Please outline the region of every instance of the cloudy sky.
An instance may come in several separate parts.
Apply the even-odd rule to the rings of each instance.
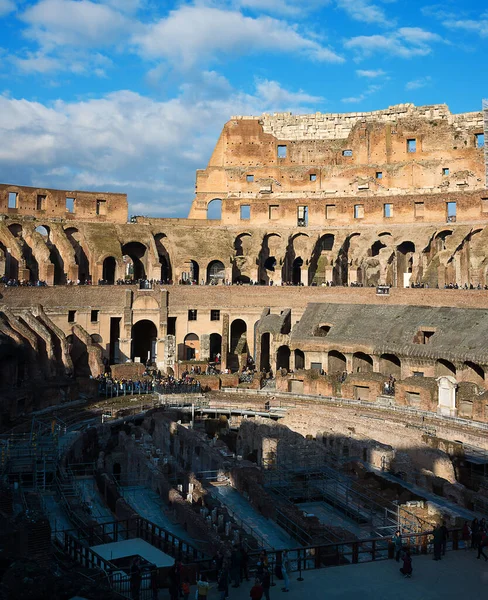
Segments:
[[[453,112],[480,110],[482,98],[488,96],[488,7],[479,0],[445,0],[440,4],[411,0],[201,0],[192,2],[165,0],[0,0],[0,181],[46,187],[127,192],[132,214],[174,217],[186,217],[194,193],[195,169],[205,167],[223,124],[234,114],[257,114],[287,110],[298,112],[343,112],[373,110],[404,102],[420,104],[447,103]]]

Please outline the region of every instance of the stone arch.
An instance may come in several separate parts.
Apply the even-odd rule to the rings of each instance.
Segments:
[[[108,256],[103,260],[102,267],[102,280],[108,284],[112,285],[115,283],[116,271],[117,264],[116,259],[112,256]]]
[[[353,373],[367,373],[373,371],[373,361],[372,357],[368,354],[361,352],[355,352],[353,355]]]
[[[435,366],[435,377],[447,376],[451,376],[456,377],[456,371],[457,371],[455,366],[452,362],[445,359],[437,359]]]
[[[305,369],[305,355],[303,351],[299,349],[295,349],[294,354],[295,365],[295,369],[299,370],[300,369]]]
[[[314,331],[314,337],[326,337],[330,331],[331,327],[331,325],[327,324],[319,324]]]
[[[222,355],[222,336],[218,333],[211,333],[209,342],[210,346],[210,361],[216,361],[217,354]]]
[[[21,224],[17,223],[13,223],[8,226],[8,228],[10,232],[13,236],[18,238],[22,238],[22,231],[23,229]]]
[[[40,224],[34,229],[42,238],[49,251],[49,260],[54,267],[54,276],[53,281],[54,285],[62,285],[66,284],[66,277],[64,261],[57,247],[52,241],[52,234],[51,229],[48,225]]]
[[[76,264],[78,268],[78,278],[82,284],[91,279],[89,268],[89,261],[82,243],[81,235],[78,229],[74,227],[67,227],[64,231],[67,238],[74,250]]]
[[[223,262],[219,260],[213,260],[208,263],[207,269],[207,284],[215,285],[221,283],[225,280],[225,266]]]
[[[103,343],[103,339],[101,335],[97,334],[92,334],[90,335],[91,341],[95,344],[101,344]]]
[[[173,278],[172,269],[172,263],[169,252],[167,248],[167,236],[163,233],[159,233],[154,236],[157,254],[159,259],[160,269],[160,278],[161,282],[165,284],[170,282]]]
[[[341,373],[347,371],[347,362],[346,358],[344,354],[336,350],[332,350],[328,352],[328,374],[335,373]]]
[[[234,249],[235,253],[232,272],[232,279],[234,283],[249,283],[252,277],[256,277],[251,270],[254,266],[251,254],[252,254],[252,237],[250,233],[244,232],[235,237],[234,244]]]
[[[129,270],[128,276],[129,274],[134,280],[146,279],[146,267],[145,263],[147,260],[147,248],[143,243],[136,241],[126,242],[122,247],[122,255],[125,257],[129,257],[132,262],[132,274]]]
[[[230,326],[229,346],[228,367],[235,370],[246,364],[247,358],[249,351],[247,340],[247,323],[242,319],[235,319]]]
[[[260,371],[267,371],[271,368],[270,359],[270,332],[266,332],[261,335],[260,356],[260,363],[259,365]]]
[[[298,233],[290,237],[286,250],[285,255],[282,272],[282,281],[296,285],[302,284],[302,267],[308,262],[306,246],[309,240],[308,234],[302,233]]]
[[[385,353],[380,355],[380,373],[386,376],[391,375],[397,379],[401,379],[401,359],[394,354],[389,353]]]
[[[396,280],[395,285],[398,287],[408,287],[411,281],[415,281],[414,270],[414,259],[416,248],[414,243],[410,241],[402,241],[396,248]]]
[[[183,360],[198,360],[200,351],[200,340],[198,335],[194,333],[190,333],[185,336],[184,341],[184,345]]]
[[[155,362],[156,356],[157,328],[153,321],[147,319],[143,319],[136,322],[132,327],[131,335],[132,341],[131,357],[133,361],[137,356],[142,363]]]
[[[333,281],[333,252],[335,241],[335,236],[330,233],[322,235],[316,243],[310,260],[309,273],[309,285],[321,285]]]
[[[259,283],[266,285],[270,283],[273,279],[273,277],[279,263],[279,256],[282,239],[280,235],[276,233],[269,233],[264,236],[258,258],[259,276]]]
[[[333,272],[333,281],[334,285],[338,285],[347,286],[349,283],[349,269],[352,258],[351,255],[352,246],[354,242],[361,234],[358,232],[354,232],[346,237],[338,253]]]
[[[289,346],[283,345],[278,348],[276,358],[276,370],[285,369],[289,372],[290,366],[290,358],[291,352]]]
[[[3,253],[4,258],[4,275],[9,279],[18,279],[19,273],[19,262],[17,258],[13,255],[10,248],[5,245],[1,240],[0,242],[0,253]],[[2,271],[0,271],[0,276],[3,275]],[[1,255],[0,260],[1,262]]]
[[[222,216],[222,199],[214,198],[207,203],[207,220],[221,220]]]
[[[476,363],[470,361],[466,361],[463,363],[464,379],[467,381],[478,384],[483,385],[485,381],[485,372],[484,368],[480,365]]]

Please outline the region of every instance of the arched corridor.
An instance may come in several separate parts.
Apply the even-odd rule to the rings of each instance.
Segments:
[[[157,327],[152,321],[145,319],[138,322],[132,326],[132,331],[131,335],[132,339],[132,346],[131,357],[133,361],[137,357],[140,362],[145,364],[148,360],[152,363],[156,358]]]

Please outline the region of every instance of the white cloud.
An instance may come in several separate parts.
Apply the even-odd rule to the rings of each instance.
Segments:
[[[366,99],[369,96],[379,91],[383,87],[380,85],[375,85],[371,84],[362,93],[357,96],[351,97],[346,97],[341,99],[341,102],[346,103],[359,103]]]
[[[264,13],[285,16],[292,16],[298,18],[324,6],[330,4],[331,0],[308,0],[306,3],[301,0],[235,0],[234,6],[252,10],[254,12]]]
[[[181,68],[189,68],[198,63],[215,59],[225,58],[229,54],[235,56],[257,52],[271,52],[283,54],[299,53],[313,60],[337,63],[345,62],[343,58],[314,39],[301,34],[296,27],[280,20],[265,16],[254,18],[248,17],[236,11],[224,10],[207,6],[182,6],[177,10],[171,11],[167,17],[145,27],[143,31],[133,36],[133,41],[143,55],[148,58],[159,58],[168,60]]]
[[[8,14],[12,12],[16,9],[16,7],[15,3],[11,0],[0,0],[0,17],[1,17]]]
[[[481,18],[476,20],[468,20],[470,19],[462,20],[450,19],[443,21],[443,25],[452,30],[459,30],[465,32],[475,33],[482,37],[488,37],[488,19]]]
[[[407,90],[414,90],[422,88],[427,86],[431,84],[432,80],[431,76],[424,76],[426,77],[419,78],[415,80],[410,81],[406,83],[405,88]]]
[[[25,36],[36,41],[45,48],[54,48],[60,46],[83,47],[102,47],[111,45],[119,41],[122,37],[133,31],[138,24],[107,5],[97,4],[88,0],[43,0],[27,9],[20,18],[30,27],[25,31]]]
[[[179,216],[186,216],[194,191],[195,169],[205,167],[225,121],[233,114],[259,114],[263,112],[288,111],[304,112],[306,106],[321,99],[301,91],[295,92],[283,89],[277,82],[266,80],[257,82],[253,94],[248,94],[234,90],[226,80],[216,73],[209,72],[193,84],[187,83],[175,98],[165,101],[158,101],[130,91],[118,91],[97,99],[69,102],[59,100],[50,105],[0,95],[0,181],[10,180],[23,184],[75,189],[117,190],[128,193],[132,211],[161,215],[173,214],[176,209]]]
[[[387,74],[381,69],[378,69],[374,70],[356,70],[356,73],[359,77],[374,78],[382,77]]]
[[[367,57],[377,53],[384,53],[397,56],[404,58],[411,58],[415,56],[424,56],[430,54],[432,44],[444,41],[439,35],[422,29],[417,27],[403,27],[387,35],[356,36],[350,39],[345,42],[345,47],[356,51],[358,60]]]
[[[365,0],[337,0],[337,6],[345,11],[352,19],[366,23],[374,23],[382,25],[393,25],[394,21],[388,19],[383,9],[380,7]]]

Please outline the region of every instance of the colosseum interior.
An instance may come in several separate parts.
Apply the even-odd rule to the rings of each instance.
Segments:
[[[145,564],[158,566],[143,576],[141,598],[152,598],[152,586],[171,586],[168,567],[181,558],[190,581],[214,556],[234,557],[236,547],[245,549],[251,565],[263,547],[277,564],[289,547],[293,570],[391,557],[393,532],[399,527],[415,552],[430,551],[430,531],[445,520],[457,549],[464,522],[487,515],[488,503],[488,174],[484,140],[488,127],[488,110],[453,115],[446,105],[422,106],[404,104],[369,113],[235,116],[225,124],[206,168],[196,172],[196,194],[187,220],[129,216],[126,194],[32,188],[8,183],[0,185],[0,453],[2,546],[10,546],[2,562],[3,584],[16,599],[16,564],[21,556],[33,571],[22,598],[43,598],[40,591],[63,585],[70,593],[91,598],[135,598],[128,559],[137,553]],[[47,556],[70,565],[76,575],[62,583],[42,568]]]

